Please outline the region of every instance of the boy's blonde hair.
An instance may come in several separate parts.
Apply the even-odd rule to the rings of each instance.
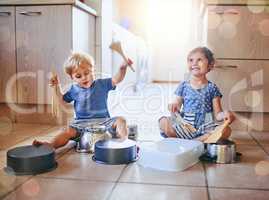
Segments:
[[[64,69],[67,74],[71,76],[72,76],[72,74],[73,70],[79,68],[82,62],[83,63],[88,64],[90,68],[94,67],[94,59],[89,54],[81,52],[72,52],[71,54],[65,62],[64,65]]]

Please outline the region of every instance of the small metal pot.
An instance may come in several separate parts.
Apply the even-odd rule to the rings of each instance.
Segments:
[[[106,127],[103,125],[91,124],[84,128],[81,132],[80,140],[78,141],[76,149],[77,152],[88,152],[93,153],[94,151],[94,146],[97,141],[105,139],[106,133]]]
[[[207,153],[207,155],[211,158],[217,160],[214,162],[218,163],[222,163],[224,164],[231,163],[235,163],[237,160],[236,145],[233,141],[227,140],[222,140],[217,143],[211,143],[206,145]]]

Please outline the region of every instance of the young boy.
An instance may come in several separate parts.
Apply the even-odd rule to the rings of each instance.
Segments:
[[[80,134],[79,129],[76,129],[76,125],[86,121],[84,120],[94,121],[98,123],[106,122],[110,117],[107,106],[108,91],[115,89],[117,84],[123,80],[126,74],[127,66],[132,64],[132,60],[128,59],[128,63],[123,63],[120,67],[119,72],[111,78],[94,80],[94,61],[90,55],[82,53],[73,52],[64,64],[65,71],[74,82],[69,90],[64,95],[60,92],[61,90],[59,84],[58,76],[50,78],[50,84],[53,88],[59,102],[62,105],[73,102],[75,114],[75,120],[68,128],[64,130],[58,135],[54,139],[51,143],[34,140],[32,145],[48,144],[55,148],[63,146],[72,138],[77,138]],[[128,135],[126,122],[124,118],[120,117],[113,117],[106,126],[113,136],[123,139],[127,138]]]

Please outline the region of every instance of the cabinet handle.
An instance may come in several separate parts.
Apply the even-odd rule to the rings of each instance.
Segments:
[[[239,67],[235,65],[216,65],[215,68],[226,69],[224,68],[235,69]]]
[[[0,12],[0,16],[10,16],[11,14],[11,12]]]
[[[213,9],[215,10],[210,10],[209,12],[219,15],[225,15],[223,14],[234,15],[238,15],[239,13],[239,11],[232,9],[228,10],[220,9]]]
[[[21,15],[30,16],[38,16],[42,15],[42,12],[40,11],[35,11],[37,12],[33,11],[28,11],[26,12],[20,12]]]

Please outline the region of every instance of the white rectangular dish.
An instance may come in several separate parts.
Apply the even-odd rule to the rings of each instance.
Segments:
[[[200,141],[180,139],[176,138],[166,138],[157,142],[153,142],[145,144],[141,143],[139,153],[140,157],[138,161],[138,164],[144,167],[147,167],[159,170],[170,171],[181,171],[199,162],[199,157],[203,154],[204,150],[204,144]]]

